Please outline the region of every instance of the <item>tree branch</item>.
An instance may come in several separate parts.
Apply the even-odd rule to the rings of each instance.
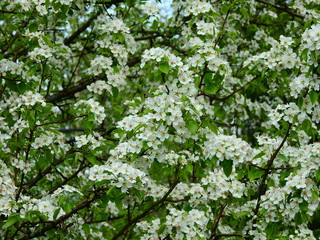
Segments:
[[[214,239],[216,235],[216,231],[218,227],[221,217],[222,219],[223,212],[227,205],[228,199],[227,199],[223,205],[221,207],[217,217],[214,222],[213,226],[211,228],[211,234],[209,238],[207,239],[209,240]]]
[[[32,187],[45,176],[49,173],[50,173],[52,169],[64,161],[65,161],[66,158],[65,157],[63,158],[58,159],[55,163],[51,163],[47,168],[40,172],[39,172],[37,176],[32,179],[28,182],[23,184],[24,185],[28,185],[29,190]],[[76,150],[72,149],[64,155],[66,156],[75,152],[75,151]]]
[[[252,79],[244,85],[241,87],[235,90],[231,93],[228,95],[224,97],[220,97],[214,94],[205,93],[204,91],[200,90],[200,94],[199,92],[198,97],[199,95],[203,95],[209,97],[211,103],[214,100],[220,101],[224,101],[236,94],[238,92],[242,90],[248,85],[260,77],[260,75],[256,76],[256,77]]]
[[[100,190],[96,190],[94,193],[94,195],[90,200],[90,197],[85,199],[73,208],[71,211],[60,217],[56,220],[49,222],[49,224],[44,227],[39,231],[28,235],[21,238],[18,240],[27,240],[42,236],[48,231],[55,228],[55,227],[69,218],[79,211],[87,207],[100,196],[99,191]]]
[[[87,20],[87,22],[86,22],[77,30],[70,36],[64,40],[64,44],[68,46],[83,32],[87,29],[96,18],[100,15],[100,11],[99,11],[96,13]]]
[[[271,6],[279,10],[287,13],[295,17],[297,17],[301,19],[304,19],[304,16],[301,15],[291,11],[291,10],[288,9],[277,5],[272,3],[270,3],[264,0],[256,0],[254,1],[259,2],[269,6]]]
[[[129,229],[129,227],[130,227],[135,224],[141,219],[149,214],[154,209],[159,205],[165,202],[167,198],[173,190],[178,183],[178,178],[176,178],[174,182],[170,188],[164,196],[159,200],[155,202],[147,209],[142,213],[129,221],[117,234],[115,234],[111,240],[115,240],[117,239]]]
[[[258,211],[259,211],[260,205],[261,196],[265,193],[266,189],[265,188],[266,184],[266,180],[269,174],[272,167],[272,165],[277,155],[280,151],[289,135],[290,135],[290,131],[292,124],[290,123],[288,127],[287,131],[281,143],[275,151],[270,158],[267,163],[266,170],[262,178],[262,179],[258,188],[258,196],[256,206],[254,210],[254,214],[257,215]]]
[[[87,164],[81,164],[79,168],[70,176],[68,177],[61,183],[52,188],[49,192],[49,194],[51,194],[56,190],[62,186],[63,186],[71,180],[76,177],[77,177],[80,172],[84,169],[90,165]]]
[[[239,234],[219,234],[215,236],[214,240],[217,240],[223,237],[243,237],[243,235]]]

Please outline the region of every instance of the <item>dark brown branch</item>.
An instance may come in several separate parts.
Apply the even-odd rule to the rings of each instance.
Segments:
[[[84,164],[80,165],[80,166],[77,171],[76,171],[70,176],[65,179],[64,180],[61,184],[59,184],[52,188],[49,192],[49,194],[51,194],[56,190],[62,186],[63,186],[69,182],[71,180],[78,176],[79,173],[88,166],[90,165],[87,164]]]
[[[165,202],[171,202],[175,203],[180,202],[187,201],[191,198],[186,198],[182,199],[175,200],[171,199],[166,199]]]
[[[221,32],[216,40],[214,46],[214,50],[224,35],[224,29],[228,18],[231,10],[231,8],[229,8],[224,19],[221,29]]]
[[[209,240],[214,239],[214,238],[216,235],[216,231],[218,227],[220,220],[221,219],[225,208],[226,208],[228,200],[227,199],[223,205],[222,205],[217,217],[214,222],[213,226],[211,228],[211,234],[209,238],[207,239]]]
[[[160,34],[156,34],[156,35],[145,36],[133,38],[136,40],[134,41],[147,40],[152,39],[162,36]]]
[[[250,163],[250,165],[264,171],[275,170],[290,170],[294,168],[295,167],[285,167],[273,168],[269,168],[269,169],[258,166],[252,163]]]
[[[221,28],[221,32],[216,40],[214,46],[214,50],[224,35],[224,33],[223,33],[227,20],[231,10],[231,8],[229,8],[225,17]],[[203,84],[204,77],[206,73],[207,65],[209,64],[205,63],[204,69],[199,83],[198,87],[200,90]],[[210,97],[210,102],[212,102],[211,98]]]
[[[115,240],[117,239],[126,232],[129,228],[130,227],[135,224],[141,219],[146,216],[150,213],[157,207],[161,204],[165,202],[170,194],[178,183],[178,178],[176,178],[174,182],[170,188],[164,196],[159,200],[155,202],[147,209],[144,212],[137,216],[132,219],[116,234],[115,234],[111,240]],[[177,172],[176,175],[177,177]]]
[[[96,220],[92,220],[86,221],[86,224],[92,224],[105,222],[117,220],[122,218],[126,215],[118,215],[120,216],[110,217],[106,218],[108,219]]]
[[[36,127],[44,126],[53,124],[62,123],[69,122],[67,121],[71,120],[87,116],[88,115],[79,115],[81,116],[77,116],[62,120],[53,122],[44,123],[36,125]]]
[[[46,98],[46,102],[55,104],[66,99],[73,98],[75,93],[81,92],[82,91],[86,89],[88,85],[89,85],[97,80],[96,78],[92,78],[80,83],[76,86],[62,90],[57,93],[53,95],[51,95]],[[128,66],[131,67],[135,65],[137,63],[141,61],[141,59],[137,57],[128,61]]]
[[[35,238],[41,236],[45,235],[46,232],[52,229],[56,228],[56,226],[63,222],[75,214],[79,211],[85,208],[90,206],[90,204],[96,200],[99,196],[99,194],[98,190],[96,190],[92,198],[87,198],[85,199],[73,208],[71,211],[60,217],[56,220],[51,222],[43,228],[37,232],[30,234],[19,239],[20,240],[27,240]]]
[[[100,11],[96,13],[87,20],[87,22],[86,22],[76,31],[70,36],[64,40],[64,44],[68,46],[69,45],[83,32],[87,29],[96,18],[100,15]]]
[[[217,240],[223,237],[243,237],[243,235],[239,234],[219,234],[215,236],[214,240]]]
[[[272,167],[272,165],[274,161],[284,144],[286,140],[290,134],[290,131],[292,124],[289,124],[287,131],[281,143],[272,155],[268,161],[266,166],[266,170],[263,176],[262,175],[262,179],[258,188],[258,196],[256,206],[254,210],[254,214],[257,215],[258,211],[259,211],[260,205],[261,196],[265,193],[266,189],[266,180],[269,174]]]
[[[37,176],[32,179],[28,182],[23,184],[24,185],[28,185],[28,187],[29,189],[37,184],[38,180],[39,181],[45,176],[50,173],[52,169],[64,161],[65,161],[66,158],[61,158],[56,161],[57,162],[52,163],[46,168],[43,171],[39,172]],[[73,150],[71,150],[64,155],[67,156],[67,155],[75,152],[75,150],[71,149]]]
[[[278,27],[283,25],[276,23],[268,23],[258,22],[254,20],[250,20],[249,23],[251,24],[255,24],[261,26],[259,25],[263,26],[267,26],[270,27],[277,26],[278,26]]]
[[[88,85],[89,85],[94,82],[95,79],[90,79],[86,81],[81,83],[76,86],[69,88],[63,90],[54,95],[49,96],[47,97],[46,102],[51,103],[56,103],[61,101],[65,99],[65,98],[69,98],[74,96],[74,94],[82,91],[86,89]]]
[[[301,15],[291,11],[291,10],[288,9],[277,5],[272,3],[270,3],[264,0],[254,0],[261,3],[262,3],[266,5],[271,6],[279,10],[287,13],[295,17],[297,17],[301,19],[304,19],[304,16]]]
[[[25,155],[26,157],[25,156],[25,160],[27,163],[29,159],[29,155],[31,148],[31,144],[33,137],[34,133],[34,129],[32,129],[31,128],[29,137],[28,139],[29,143],[27,147]],[[24,174],[23,172],[21,178],[21,179],[18,192],[17,191],[16,199],[15,197],[16,202],[18,202],[20,195],[23,189],[24,183],[23,185],[25,175]]]
[[[206,93],[205,92],[201,90],[199,94],[197,95],[201,95],[209,97],[211,103],[214,100],[220,101],[224,101],[231,97],[237,93],[242,90],[248,85],[252,83],[254,81],[260,77],[260,75],[259,75],[257,76],[245,84],[241,87],[235,90],[231,93],[228,95],[224,97],[220,97],[214,94],[210,94]]]
[[[5,13],[10,14],[17,14],[19,13],[14,11],[0,10],[0,13],[7,14]]]

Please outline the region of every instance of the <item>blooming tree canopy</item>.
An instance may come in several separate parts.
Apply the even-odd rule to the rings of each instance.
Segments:
[[[320,117],[319,93],[320,79],[320,0],[174,0],[169,15],[160,3],[135,0],[0,0],[0,239],[93,239],[193,240],[200,239],[269,239],[298,240],[315,239],[320,236],[318,225],[320,217],[319,203],[320,161],[319,125]]]

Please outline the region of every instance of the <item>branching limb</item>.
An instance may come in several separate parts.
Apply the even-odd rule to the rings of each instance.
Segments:
[[[208,240],[215,239],[216,235],[216,232],[220,221],[222,217],[224,211],[227,205],[228,201],[228,198],[223,205],[221,207],[217,217],[214,222],[211,228],[211,234],[209,238],[208,239]]]
[[[178,183],[179,182],[178,177],[176,177],[175,181],[173,183],[169,189],[163,197],[159,200],[155,202],[148,208],[142,213],[137,216],[133,218],[117,233],[113,236],[112,240],[116,240],[117,239],[121,236],[132,226],[136,224],[139,220],[148,215],[161,204],[165,202],[170,194],[174,189]],[[177,172],[176,175],[177,176]]]
[[[261,196],[265,193],[266,189],[266,180],[269,174],[272,167],[274,161],[280,151],[290,134],[290,132],[292,124],[291,123],[288,127],[287,131],[282,141],[279,146],[272,155],[268,161],[266,166],[266,170],[263,176],[262,175],[262,179],[258,188],[258,196],[255,209],[253,211],[256,216],[258,212],[259,212]]]
[[[251,80],[241,87],[235,90],[231,93],[228,95],[224,97],[220,97],[214,94],[210,94],[206,93],[205,92],[201,90],[199,94],[200,95],[206,96],[209,97],[211,103],[214,100],[220,101],[224,101],[231,97],[237,93],[242,90],[248,85],[252,83],[252,82],[256,80],[261,76],[259,75],[257,76]]]
[[[301,19],[304,19],[304,16],[301,15],[291,11],[291,10],[288,9],[277,5],[272,3],[270,3],[264,0],[256,0],[254,1],[259,2],[269,6],[271,6],[279,10],[287,13],[295,17],[297,17]]]

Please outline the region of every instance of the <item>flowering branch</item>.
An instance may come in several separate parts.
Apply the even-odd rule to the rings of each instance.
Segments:
[[[248,82],[246,84],[239,88],[235,90],[231,93],[228,95],[224,97],[220,97],[214,94],[209,94],[201,90],[200,89],[200,93],[197,95],[200,96],[200,95],[207,96],[210,100],[211,103],[214,100],[220,101],[224,101],[231,97],[242,90],[248,85],[252,83],[252,82],[256,80],[261,76],[259,75],[255,77]]]
[[[112,240],[116,240],[117,239],[122,235],[133,225],[134,225],[141,219],[149,214],[156,208],[161,204],[163,204],[167,199],[167,198],[174,189],[178,183],[179,181],[178,177],[177,176],[177,171],[175,175],[176,177],[173,183],[169,189],[163,197],[159,200],[155,202],[148,208],[142,213],[132,219],[117,233],[113,236]]]
[[[267,5],[271,6],[281,11],[283,11],[295,17],[297,17],[301,19],[304,19],[304,16],[301,15],[291,11],[288,9],[277,5],[272,3],[270,3],[264,0],[254,0],[256,1],[264,4]]]
[[[218,227],[219,223],[221,219],[225,208],[226,208],[228,202],[228,198],[223,205],[221,207],[217,217],[214,222],[212,227],[211,228],[211,234],[209,238],[208,239],[208,240],[215,239],[216,235],[216,231]]]
[[[266,184],[266,180],[269,174],[272,167],[272,165],[275,159],[283,146],[290,134],[290,129],[291,131],[292,124],[290,123],[288,127],[287,131],[282,141],[278,147],[272,155],[268,161],[266,166],[266,170],[263,176],[262,177],[260,184],[258,188],[258,196],[255,209],[253,211],[255,215],[257,215],[259,211],[260,205],[261,196],[265,193],[266,189],[265,190]]]

